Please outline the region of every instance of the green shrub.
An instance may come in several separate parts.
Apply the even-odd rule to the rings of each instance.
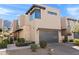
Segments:
[[[16,39],[18,38],[14,37],[14,41],[18,40]]]
[[[31,41],[25,41],[26,45],[30,45],[31,43]]]
[[[6,42],[5,43],[9,44],[13,44],[13,39],[9,38],[11,39],[6,39],[2,40]]]
[[[16,44],[14,44],[18,47],[24,46],[28,46],[30,44],[26,43],[16,42]]]
[[[5,48],[7,48],[7,45],[8,43],[4,41],[2,43],[2,47]]]
[[[0,44],[0,49],[7,48],[7,44],[8,44],[4,39]]]
[[[31,44],[31,48],[32,52],[36,52],[37,48],[37,45],[35,44]]]
[[[10,38],[9,40],[8,38],[9,44],[13,44],[14,43],[13,38]]]
[[[79,39],[74,39],[74,44],[79,46]]]
[[[35,44],[34,40],[33,42],[32,40],[31,44]]]
[[[7,39],[2,40],[7,44],[9,44],[9,40]]]
[[[27,46],[31,44],[29,41],[25,41],[25,39],[23,38],[18,38],[16,41],[15,45],[19,47],[23,46]]]
[[[17,41],[20,42],[24,43],[25,41],[25,39],[23,38],[18,38]]]
[[[20,47],[24,45],[24,43],[16,42],[15,46],[16,45],[18,47]]]
[[[63,43],[68,42],[68,38],[66,36],[63,41]]]
[[[74,42],[74,40],[72,39],[67,40],[70,42]]]
[[[40,42],[40,47],[42,48],[46,48],[47,46],[47,42],[43,40],[41,41]]]

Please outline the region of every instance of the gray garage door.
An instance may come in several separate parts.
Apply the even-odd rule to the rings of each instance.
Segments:
[[[74,33],[74,38],[79,38],[79,33]]]
[[[39,33],[39,37],[40,41],[43,40],[47,41],[49,43],[53,43],[58,42],[58,31],[54,30],[55,31],[51,31],[47,30],[49,31],[45,30],[47,31],[43,30],[40,30]]]

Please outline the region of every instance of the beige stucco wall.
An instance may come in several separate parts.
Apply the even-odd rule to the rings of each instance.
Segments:
[[[13,20],[11,26],[12,26],[11,29],[13,32],[16,30],[17,25],[17,21],[15,20]]]
[[[19,32],[19,38],[25,38],[26,40],[30,40],[30,31],[28,30],[30,30],[29,26],[23,26],[23,28],[22,26],[23,30]]]
[[[36,41],[37,45],[39,42],[39,32],[38,28],[53,29],[51,30],[55,29],[59,29],[60,31],[61,27],[61,23],[60,16],[60,11],[57,9],[46,7],[46,10],[41,9],[41,19],[35,19],[30,22],[31,24],[31,29],[32,27],[31,32],[31,36],[32,40]],[[48,10],[49,11],[57,13],[57,15],[52,15],[48,14]],[[61,36],[61,32],[58,32],[59,40],[61,40],[63,38]],[[61,41],[59,41],[59,42],[60,42]]]
[[[26,40],[30,40],[31,39],[30,36],[31,32],[30,34],[30,29],[29,16],[27,15],[21,15],[19,18],[19,28],[23,29],[23,30],[19,32],[19,38],[25,38]]]
[[[39,28],[43,28],[56,29],[61,29],[61,25],[60,16],[60,11],[56,9],[50,8],[51,9],[47,8],[46,9],[46,10],[41,9],[41,19],[36,19],[30,22],[34,23],[33,22],[35,23],[33,24],[37,24],[34,26],[37,26]],[[54,15],[48,14],[48,10],[49,11],[57,13],[57,15]]]
[[[24,15],[19,16],[18,21],[19,27],[21,27],[29,25],[29,19],[30,19],[28,15],[22,14]]]
[[[66,29],[68,24],[67,22],[67,18],[65,17],[61,17],[61,27],[62,29]]]

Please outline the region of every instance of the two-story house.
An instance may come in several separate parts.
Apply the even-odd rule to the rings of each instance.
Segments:
[[[35,41],[38,45],[39,43],[39,41],[44,40],[48,42],[48,43],[61,42],[62,41],[61,30],[61,23],[60,10],[55,8],[53,8],[43,5],[36,5],[34,4],[25,14],[25,15],[20,16],[18,21],[19,25],[20,32],[19,30],[18,32],[20,33],[18,34],[19,36],[17,37],[22,38],[20,37],[27,39],[25,40]],[[16,30],[15,32],[17,32]]]

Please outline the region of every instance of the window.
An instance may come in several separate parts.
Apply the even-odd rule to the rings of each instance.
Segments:
[[[49,11],[48,10],[48,14],[55,15],[57,15],[57,13]]]
[[[36,19],[40,19],[41,17],[41,11],[39,9],[36,9],[32,12],[31,16],[31,20]]]

